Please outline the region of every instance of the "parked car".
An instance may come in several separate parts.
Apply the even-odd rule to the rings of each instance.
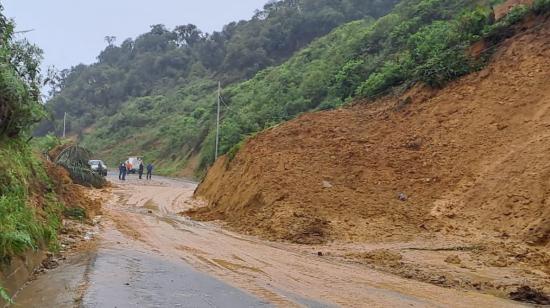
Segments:
[[[101,160],[90,160],[88,163],[93,171],[97,172],[101,175],[103,176],[107,176],[108,170],[108,168],[106,164]]]
[[[128,171],[128,173],[132,174],[136,174],[138,171],[140,163],[144,162],[143,161],[143,157],[137,156],[133,157],[129,157],[126,163],[131,165],[131,167]]]

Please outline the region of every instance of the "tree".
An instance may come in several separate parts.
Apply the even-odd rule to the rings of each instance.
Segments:
[[[39,121],[44,115],[43,107],[40,102],[40,89],[41,83],[40,68],[40,63],[42,59],[42,50],[26,40],[16,41],[12,37],[14,29],[14,24],[6,18],[1,12],[3,8],[0,4],[0,137],[6,136],[12,138],[18,137],[20,134],[28,131],[31,125]]]
[[[179,46],[193,46],[203,38],[203,33],[196,26],[192,24],[187,24],[189,25],[184,25],[176,26],[174,30],[177,36],[177,41]]]
[[[115,46],[114,45],[116,42],[116,37],[114,36],[105,36],[104,40],[107,42],[109,47]]]
[[[78,121],[72,121],[76,131],[90,131],[82,142],[96,151],[136,135],[135,125],[140,125],[143,134],[134,146],[136,151],[155,148],[157,153],[173,153],[180,150],[185,157],[191,147],[198,151],[209,142],[205,141],[209,133],[215,112],[212,108],[218,80],[230,87],[251,78],[266,68],[279,65],[313,40],[326,34],[342,23],[375,14],[386,14],[397,0],[272,0],[250,20],[228,23],[222,30],[207,34],[191,24],[179,25],[170,31],[162,24],[152,25],[150,30],[134,39],[126,39],[118,47],[109,36],[108,44],[98,57],[99,63],[72,68],[46,106],[55,114],[57,128],[61,123],[63,110],[71,109]],[[334,50],[334,54],[326,54],[323,46],[316,45],[311,51],[311,58],[320,60],[316,66],[309,66],[310,59],[303,58],[304,65],[294,66],[272,80],[262,80],[252,89],[246,89],[242,98],[235,98],[235,103],[247,108],[238,111],[244,115],[225,128],[236,130],[225,138],[223,151],[232,148],[232,144],[248,134],[312,108],[326,101],[334,78],[340,68],[352,55],[346,50]],[[192,144],[170,146],[170,137],[165,134],[158,134],[158,122],[167,127],[164,131],[179,138],[194,136]],[[146,117],[142,117],[137,101],[141,98],[152,99]],[[348,47],[349,35],[343,35],[338,44]],[[345,85],[349,94],[357,86],[354,78],[353,84]],[[349,76],[360,76],[361,72],[350,70]],[[326,47],[331,47],[337,42],[325,41]],[[108,160],[117,154],[105,153]],[[196,121],[180,122],[190,117]],[[159,95],[167,99],[154,100]],[[94,130],[86,130],[93,123]],[[337,99],[330,107],[339,104]],[[227,104],[233,98],[228,95]],[[205,110],[195,114],[193,110]],[[234,116],[227,113],[226,119]],[[263,76],[270,75],[264,71]]]

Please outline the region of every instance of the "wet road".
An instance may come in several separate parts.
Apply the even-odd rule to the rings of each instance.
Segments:
[[[269,303],[256,298],[249,294],[183,264],[173,263],[150,254],[123,249],[117,250],[102,249],[87,257],[79,256],[65,265],[42,276],[19,294],[15,307],[188,307],[270,307]]]
[[[196,222],[176,214],[198,204],[192,197],[195,183],[161,178],[150,182],[139,181],[132,177],[128,182],[118,183],[109,202],[105,206],[97,247],[82,255],[74,257],[66,264],[40,277],[19,294],[16,307],[263,307],[268,306],[291,307],[386,307],[390,306],[429,307],[515,306],[518,304],[488,295],[447,289],[382,273],[356,264],[345,263],[307,253],[296,245],[269,242],[227,231],[214,224]]]
[[[224,307],[268,307],[268,303],[263,302],[244,292],[207,275],[199,272],[186,265],[173,263],[149,254],[126,250],[100,250],[93,263],[93,268],[89,278],[91,282],[82,301],[83,307]]]
[[[183,262],[175,262],[147,249],[137,241],[120,233],[110,221],[106,221],[102,228],[102,232],[97,246],[72,257],[63,265],[39,277],[17,295],[15,307],[115,307],[119,308],[130,307],[273,307],[266,301],[258,298],[240,289],[223,282],[216,278],[198,271]]]

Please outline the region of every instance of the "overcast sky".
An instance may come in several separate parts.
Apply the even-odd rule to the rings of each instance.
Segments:
[[[133,38],[149,30],[149,26],[155,24],[165,24],[170,30],[176,25],[193,23],[206,32],[218,31],[228,22],[251,18],[255,9],[261,9],[268,0],[108,0],[0,0],[4,8],[4,15],[15,19],[18,31],[31,29],[35,30],[23,35],[45,51],[44,67],[54,65],[59,69],[69,68],[80,63],[89,64],[96,61],[96,57],[106,45],[104,36],[117,36],[117,44],[129,37]]]

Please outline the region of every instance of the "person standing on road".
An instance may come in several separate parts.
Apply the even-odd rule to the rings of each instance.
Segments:
[[[149,163],[147,166],[147,180],[151,180],[152,176],[152,173],[154,168],[153,164]]]
[[[131,162],[130,161],[126,161],[126,168],[127,174],[130,174],[133,169],[133,166]]]
[[[104,175],[103,166],[104,165],[100,162],[98,165],[98,167],[96,173],[102,176]]]
[[[119,180],[125,181],[126,175],[127,170],[126,165],[124,162],[121,162],[120,166],[119,164]]]
[[[141,181],[142,177],[142,176],[144,172],[144,167],[143,162],[140,162],[139,167],[138,174],[139,172],[139,178]]]

